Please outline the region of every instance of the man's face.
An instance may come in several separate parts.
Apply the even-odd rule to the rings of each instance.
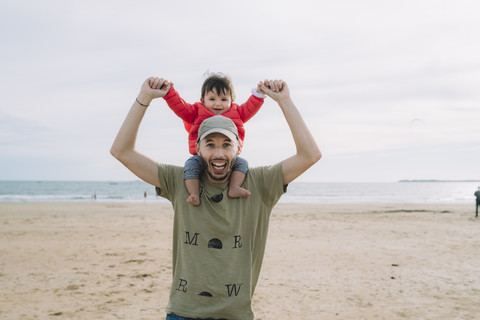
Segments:
[[[218,94],[214,88],[213,91],[206,92],[204,96],[201,100],[202,104],[208,109],[212,112],[216,114],[223,114],[229,110],[232,102],[231,96],[222,92],[222,93]]]
[[[206,173],[209,181],[217,183],[222,183],[227,181],[231,172],[231,169],[238,153],[238,144],[232,141],[224,135],[219,133],[213,133],[201,140],[199,144],[197,144],[197,154],[204,160],[206,167]]]

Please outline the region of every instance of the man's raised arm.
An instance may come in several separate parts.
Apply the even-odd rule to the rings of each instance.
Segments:
[[[322,155],[314,139],[290,96],[289,89],[285,81],[279,80],[266,80],[258,85],[260,89],[278,103],[284,115],[292,134],[296,148],[296,154],[282,162],[283,180],[285,186],[294,180],[319,160]]]
[[[153,99],[165,96],[171,87],[171,83],[164,79],[160,78],[151,77],[144,82],[138,95],[121,127],[111,148],[110,153],[123,164],[132,172],[141,179],[155,186],[159,186],[157,171],[157,165],[155,161],[140,153],[135,148],[136,140],[139,127],[148,106]]]

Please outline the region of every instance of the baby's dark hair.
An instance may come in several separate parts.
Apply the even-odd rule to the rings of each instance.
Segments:
[[[232,101],[235,99],[235,95],[233,85],[229,76],[222,73],[209,73],[208,77],[207,77],[202,86],[201,91],[201,97],[204,98],[205,94],[208,92],[215,90],[218,94],[222,93],[226,95],[231,95]]]

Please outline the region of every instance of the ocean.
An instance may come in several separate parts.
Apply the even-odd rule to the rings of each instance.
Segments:
[[[475,200],[474,193],[480,187],[480,182],[402,182],[380,183],[310,183],[294,182],[289,185],[287,193],[281,198],[280,203],[342,204],[355,203],[432,203],[473,204]],[[98,182],[76,181],[0,181],[0,202],[94,202],[117,203],[169,203],[164,199],[156,196],[153,187],[142,181],[106,181]]]

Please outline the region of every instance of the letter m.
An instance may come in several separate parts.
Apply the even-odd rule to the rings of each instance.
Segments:
[[[228,284],[224,286],[228,287],[227,288],[227,292],[229,297],[233,296],[231,295],[234,294],[236,295],[234,296],[238,296],[238,295],[240,291],[241,287],[244,284]]]
[[[190,234],[187,230],[186,232],[186,236],[184,244],[185,242],[185,244],[198,246],[197,242],[199,233],[195,233],[191,239]]]

